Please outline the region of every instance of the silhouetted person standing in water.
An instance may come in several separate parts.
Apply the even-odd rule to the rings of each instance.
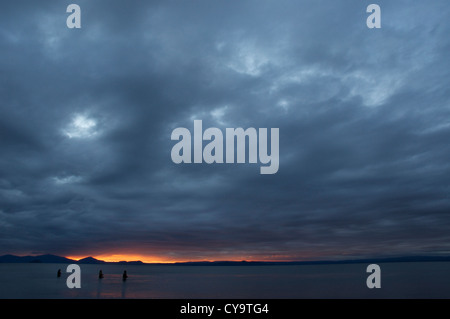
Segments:
[[[125,270],[123,274],[123,281],[125,281],[127,279],[128,275],[127,276],[127,271]]]
[[[57,274],[58,279],[60,276],[61,278],[61,269],[58,269]]]
[[[102,270],[100,270],[99,273],[99,279],[102,279],[104,276]]]

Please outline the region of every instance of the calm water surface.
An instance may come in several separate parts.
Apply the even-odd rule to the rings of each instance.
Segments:
[[[450,298],[450,262],[417,262],[415,263],[380,263],[381,271],[381,289],[367,289],[366,284],[366,264],[326,265],[258,266],[165,266],[143,265],[81,265],[81,289],[70,289],[66,287],[67,264],[0,264],[0,298],[53,298],[210,298],[218,299],[225,298],[279,299],[298,298]],[[127,270],[129,278],[124,282],[122,276],[123,270]],[[101,268],[105,277],[99,281],[98,273]],[[57,278],[57,269],[62,269],[62,276]]]

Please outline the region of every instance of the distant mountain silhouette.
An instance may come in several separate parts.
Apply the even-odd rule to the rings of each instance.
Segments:
[[[247,266],[270,265],[310,265],[333,264],[337,264],[376,263],[405,262],[427,262],[450,261],[450,256],[404,256],[402,257],[371,258],[363,259],[333,260],[304,261],[288,261],[284,262],[268,261],[205,261],[183,262],[172,264],[175,265],[202,266]]]
[[[73,264],[71,263],[82,264],[115,264],[136,265],[145,264],[141,261],[130,261],[108,262],[97,259],[93,257],[89,257],[83,258],[79,260],[75,260],[64,257],[49,254],[34,256],[17,256],[8,254],[6,255],[0,256],[0,263],[66,263]]]
[[[46,255],[32,256],[20,256],[8,255],[0,256],[0,263],[74,263],[75,261],[64,257],[48,254],[44,254]]]
[[[151,265],[168,265],[177,266],[181,265],[196,266],[247,266],[270,265],[307,265],[330,264],[374,263],[405,262],[422,262],[445,261],[450,261],[450,256],[405,256],[401,257],[373,258],[360,259],[342,260],[302,261],[281,262],[259,261],[201,261],[189,262],[167,263],[151,263]],[[147,264],[140,261],[132,261],[106,262],[92,257],[88,257],[78,260],[74,260],[64,257],[48,254],[36,256],[17,256],[9,254],[0,256],[0,263],[49,263],[102,264],[114,264],[137,265]]]
[[[92,257],[88,257],[81,259],[75,262],[78,264],[102,264],[107,262],[100,260],[99,260]]]
[[[48,254],[44,255],[42,255],[34,257],[35,258],[31,261],[33,262],[50,263],[62,263],[71,262],[73,261],[69,259],[64,257]]]

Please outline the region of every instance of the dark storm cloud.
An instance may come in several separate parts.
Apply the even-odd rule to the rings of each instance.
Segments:
[[[0,152],[0,253],[46,252],[69,255],[89,255],[121,253],[159,255],[175,259],[224,258],[235,256],[252,259],[292,259],[449,252],[449,234],[449,112],[448,6],[445,1],[382,2],[382,30],[369,30],[365,24],[367,3],[359,1],[195,1],[76,2],[82,7],[82,29],[73,30],[65,28],[66,8],[69,3],[23,1],[5,4],[0,15],[0,97]],[[276,175],[259,175],[259,164],[174,165],[170,159],[172,129],[182,126],[193,130],[193,119],[201,119],[205,127],[280,127],[280,168]]]

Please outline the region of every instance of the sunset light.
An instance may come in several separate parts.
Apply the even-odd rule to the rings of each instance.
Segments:
[[[106,255],[84,256],[67,256],[67,258],[75,260],[79,260],[88,257],[92,257],[99,260],[107,262],[117,262],[124,261],[128,262],[135,261],[141,261],[144,263],[173,263],[177,261],[165,258],[159,257],[160,256],[138,255],[117,254],[115,255]]]
[[[67,258],[78,261],[87,257],[91,257],[101,261],[110,262],[120,262],[124,261],[127,262],[140,261],[144,263],[174,263],[197,262],[210,262],[225,261],[238,262],[242,261],[251,262],[281,262],[304,261],[315,259],[320,259],[320,257],[312,256],[302,256],[302,257],[287,255],[268,255],[264,256],[242,255],[228,256],[224,257],[219,255],[215,256],[201,257],[197,256],[187,257],[177,257],[169,258],[166,256],[146,255],[132,254],[102,254],[100,255],[83,255],[65,256]]]
[[[7,299],[3,312],[26,309],[48,316],[61,308],[41,299],[146,299],[142,312],[120,302],[95,307],[103,317],[107,308],[117,317],[138,315],[180,319],[220,317],[282,318],[330,309],[332,314],[353,312],[360,317],[365,311],[308,302],[313,299],[450,299],[450,0],[395,1],[295,0],[274,1],[246,0],[102,1],[4,0],[0,12],[0,299]],[[292,300],[292,310],[284,316],[276,312],[287,307],[274,304],[273,300]],[[85,316],[98,316],[71,303],[61,307]],[[27,308],[11,303],[9,299],[40,299]],[[423,310],[433,317],[434,305]]]

